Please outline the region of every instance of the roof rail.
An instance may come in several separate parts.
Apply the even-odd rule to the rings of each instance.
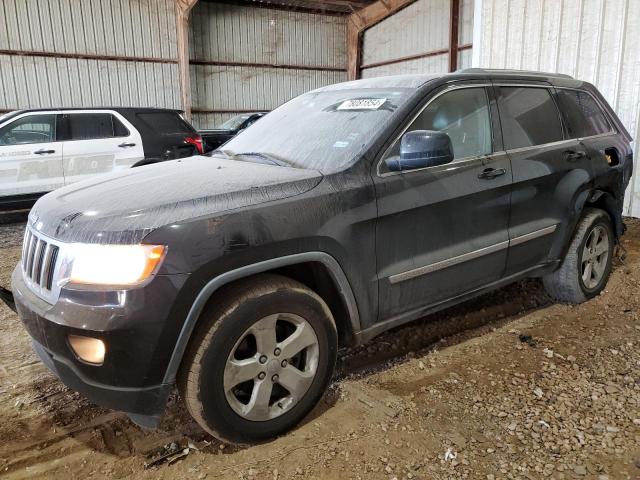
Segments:
[[[531,75],[540,76],[555,77],[573,79],[573,77],[567,74],[533,71],[510,69],[491,69],[479,68],[468,68],[460,70],[456,73],[473,73],[496,74],[508,74]]]

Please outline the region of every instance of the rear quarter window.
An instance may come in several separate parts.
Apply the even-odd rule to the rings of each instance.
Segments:
[[[195,130],[187,122],[182,119],[178,113],[172,112],[147,112],[145,113],[138,113],[137,117],[155,132],[160,133],[193,133]]]
[[[572,138],[582,138],[607,133],[611,131],[611,127],[606,116],[594,98],[588,93],[584,91],[564,89],[559,89],[557,94],[560,106],[566,122],[569,133]]]

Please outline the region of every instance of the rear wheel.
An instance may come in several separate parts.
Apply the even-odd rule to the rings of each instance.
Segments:
[[[215,297],[220,301],[204,313],[195,337],[185,357],[179,378],[180,391],[190,413],[203,428],[216,437],[231,443],[251,443],[271,438],[292,428],[314,407],[329,383],[335,362],[337,349],[337,333],[331,313],[324,301],[312,291],[298,282],[276,275],[260,275],[240,284],[226,288]]]
[[[543,278],[545,289],[556,300],[568,303],[581,303],[599,294],[605,287],[611,271],[614,245],[614,234],[609,216],[602,210],[590,208],[586,210],[577,227],[566,255],[559,269]]]

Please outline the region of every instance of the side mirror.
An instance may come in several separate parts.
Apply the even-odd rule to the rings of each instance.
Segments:
[[[445,133],[440,131],[422,130],[416,130],[404,134],[401,140],[400,151],[400,156],[386,159],[386,164],[390,171],[399,171],[417,169],[446,164],[451,162],[454,158],[452,145],[449,136]]]

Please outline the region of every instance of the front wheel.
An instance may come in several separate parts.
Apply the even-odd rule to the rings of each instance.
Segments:
[[[189,348],[179,375],[179,387],[189,412],[202,427],[214,436],[230,443],[247,444],[271,438],[292,428],[316,405],[331,379],[337,352],[337,334],[333,318],[327,305],[317,294],[298,282],[276,275],[259,275],[249,280],[226,288],[215,297],[212,308],[205,311],[195,337]]]
[[[546,290],[556,300],[567,303],[578,304],[596,296],[605,288],[611,271],[614,245],[614,234],[610,218],[603,210],[588,208],[585,212],[577,227],[566,255],[559,269],[542,278]]]

